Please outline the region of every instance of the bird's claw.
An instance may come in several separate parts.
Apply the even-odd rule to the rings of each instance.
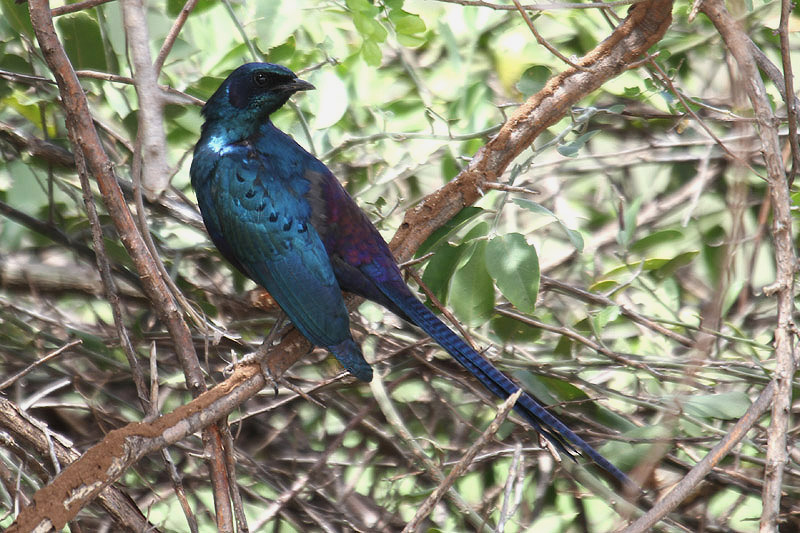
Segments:
[[[277,380],[273,375],[268,365],[264,364],[264,362],[259,362],[259,364],[262,376],[264,377],[267,384],[271,384],[274,392],[274,397],[277,398],[279,394],[279,389],[278,385]]]
[[[267,384],[271,384],[277,398],[279,391],[278,381],[272,373],[268,365],[265,361],[266,351],[266,344],[255,351],[245,355],[237,362],[229,365],[226,369],[242,365],[254,364],[258,365],[261,373]]]

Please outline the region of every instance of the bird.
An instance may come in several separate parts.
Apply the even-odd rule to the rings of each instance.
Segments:
[[[313,345],[324,347],[357,379],[369,383],[374,374],[352,334],[342,291],[356,294],[379,304],[406,321],[421,328],[492,393],[504,400],[521,388],[461,338],[416,297],[406,283],[390,248],[373,224],[327,166],[273,124],[269,117],[284,105],[294,93],[316,88],[284,66],[256,61],[238,67],[230,73],[201,109],[204,121],[191,163],[190,178],[207,232],[218,250],[236,269],[268,291],[294,325]],[[523,390],[513,409],[561,452],[570,457],[582,452],[626,488],[637,486],[624,473]]]

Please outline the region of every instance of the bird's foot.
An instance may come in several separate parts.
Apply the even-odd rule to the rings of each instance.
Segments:
[[[279,391],[277,380],[269,368],[265,361],[267,355],[271,346],[271,342],[268,338],[256,351],[246,354],[240,359],[229,364],[224,370],[224,375],[228,376],[233,373],[236,367],[253,364],[257,364],[263,377],[264,377],[267,384],[271,384],[276,396],[278,395]]]
[[[265,380],[266,384],[271,384],[273,389],[275,398],[277,398],[279,394],[279,389],[277,380],[271,371],[268,365],[263,362],[263,360],[259,360],[259,366],[261,373]]]

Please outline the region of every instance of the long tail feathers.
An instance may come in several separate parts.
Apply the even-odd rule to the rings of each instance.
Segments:
[[[388,290],[385,294],[412,319],[414,323],[420,327],[455,358],[459,363],[480,380],[483,385],[501,399],[506,399],[520,388],[472,348],[437,317],[421,302],[409,292]],[[546,437],[560,451],[571,456],[570,452],[579,451],[583,453],[627,487],[638,487],[630,478],[599,453],[524,391],[513,408],[540,433]]]

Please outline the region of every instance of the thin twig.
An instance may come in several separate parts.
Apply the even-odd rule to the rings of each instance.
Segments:
[[[4,390],[39,366],[47,362],[73,347],[82,343],[82,340],[76,339],[54,350],[32,363],[22,370],[0,382],[0,391]]]
[[[462,476],[471,465],[475,457],[494,437],[522,393],[520,388],[512,394],[499,406],[496,417],[468,449],[431,494],[419,507],[413,518],[408,522],[402,531],[408,533],[416,530],[424,519],[428,516],[435,506],[460,476]]]
[[[650,531],[655,524],[683,501],[721,460],[744,438],[747,433],[769,407],[775,395],[776,389],[775,381],[771,381],[747,410],[744,416],[730,429],[722,440],[700,461],[663,497],[657,501],[649,511],[625,528],[621,533],[641,533],[645,531]]]
[[[157,77],[160,73],[165,61],[188,17],[197,4],[198,0],[187,0],[181,9],[165,39],[163,44],[153,65]]]
[[[530,11],[565,10],[570,9],[606,9],[610,7],[617,7],[635,4],[645,0],[617,0],[608,2],[592,2],[580,3],[554,2],[522,5],[523,9]],[[501,11],[512,11],[519,8],[505,4],[496,4],[482,0],[436,0],[440,2],[456,4],[465,6],[484,7]]]
[[[798,114],[797,101],[793,87],[793,77],[792,64],[790,52],[789,35],[788,25],[794,5],[793,0],[781,0],[781,14],[778,31],[780,42],[781,56],[785,89],[783,93],[787,109],[787,116],[789,136],[789,145],[791,153],[792,167],[787,179],[790,187],[800,169],[800,148],[798,144]]]
[[[575,63],[565,56],[540,35],[526,11],[520,3],[519,0],[512,0],[517,9],[523,18],[525,22],[539,44],[543,46],[552,54],[571,67],[581,71],[588,71],[587,67]]]
[[[112,1],[114,0],[83,0],[83,1],[56,7],[52,9],[52,16],[55,17],[84,10],[93,8]]]

